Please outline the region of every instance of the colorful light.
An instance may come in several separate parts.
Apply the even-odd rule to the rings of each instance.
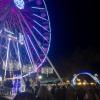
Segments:
[[[24,9],[25,4],[23,0],[14,0],[15,5],[20,9]]]
[[[78,82],[77,85],[80,86],[83,84],[80,82]]]
[[[44,1],[45,0],[1,0],[0,3],[0,44],[0,58],[2,59],[0,62],[0,63],[5,62],[7,63],[1,66],[5,71],[5,77],[7,73],[6,72],[12,72],[16,70],[21,70],[22,76],[25,77],[33,73],[36,73],[39,67],[41,67],[47,57],[47,55],[49,51],[51,40],[51,32],[50,21],[46,5]],[[8,65],[12,64],[13,67],[12,68]],[[28,70],[30,66],[32,70]],[[25,68],[26,70],[23,69]],[[10,40],[10,44],[9,42]],[[9,45],[9,49],[8,47]],[[35,66],[36,64],[36,68]],[[19,66],[21,67],[18,67]]]
[[[43,78],[40,74],[38,77],[39,81],[40,80]]]
[[[84,86],[87,85],[87,82],[84,81],[83,84]]]
[[[93,76],[92,74],[87,72],[83,72],[83,73],[76,74],[72,80],[72,85],[74,86],[78,83],[76,81],[78,76],[81,75],[87,75],[91,77],[96,83],[100,84],[100,82],[97,77]]]

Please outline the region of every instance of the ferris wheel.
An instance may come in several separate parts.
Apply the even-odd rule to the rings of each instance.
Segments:
[[[30,75],[31,73],[35,73],[39,67],[41,67],[45,60],[49,50],[51,39],[51,30],[49,17],[46,5],[44,1],[45,0],[0,0],[0,70],[5,79],[7,77],[11,77],[14,75],[18,74],[18,73],[23,77]]]

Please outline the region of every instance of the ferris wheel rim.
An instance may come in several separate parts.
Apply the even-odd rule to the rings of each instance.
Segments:
[[[47,21],[47,24],[46,24],[48,28],[48,29],[45,28],[45,26],[43,27],[39,23],[36,22],[35,19],[34,22],[40,26],[42,28],[49,33],[47,33],[47,39],[49,40],[47,41],[47,46],[45,46],[43,45],[43,49],[44,49],[43,51],[40,49],[40,47],[38,46],[42,53],[43,56],[43,58],[41,58],[41,61],[39,62],[39,64],[37,64],[37,62],[36,63],[38,66],[37,67],[38,70],[43,64],[46,61],[47,56],[50,49],[50,45],[51,45],[51,23],[50,23],[50,17],[49,16],[48,10],[46,4],[44,0],[41,1],[43,2],[43,6],[44,6],[44,8],[38,8],[38,9],[44,9],[44,12],[46,14],[47,18],[45,19],[45,17],[41,17],[42,16],[34,15],[37,16],[38,18],[41,18],[42,20],[46,20]],[[19,42],[17,41],[17,39],[13,39],[16,40],[17,42],[18,42],[19,45]],[[46,49],[45,54],[43,52]],[[46,38],[44,38],[42,37],[42,39],[45,39],[46,40]],[[29,75],[29,73],[25,75]],[[34,6],[31,7],[35,8]],[[9,23],[6,23],[6,24],[9,24]],[[34,71],[32,71],[32,74]],[[36,53],[36,51],[34,51]],[[10,17],[8,19],[9,19]],[[39,33],[37,32],[37,33]],[[11,41],[13,41],[11,40]],[[37,43],[37,44],[39,44]],[[32,2],[33,2],[33,1]],[[19,10],[20,11],[20,10]],[[15,27],[15,26],[14,26]],[[0,30],[1,31],[1,30]],[[0,32],[1,33],[1,32]],[[27,34],[26,34],[27,35]],[[42,36],[42,35],[41,35]],[[9,37],[9,36],[8,36]],[[41,41],[40,41],[41,42]],[[36,55],[37,56],[37,55]],[[39,58],[39,57],[38,57]]]

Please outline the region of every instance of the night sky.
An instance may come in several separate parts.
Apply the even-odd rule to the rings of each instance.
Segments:
[[[49,56],[52,62],[56,67],[58,71],[62,74],[63,72],[67,75],[70,73],[77,73],[81,72],[86,71],[94,73],[100,73],[99,69],[100,67],[100,54],[99,49],[100,51],[100,47],[99,42],[100,44],[99,33],[100,33],[97,28],[97,22],[98,22],[96,10],[94,3],[92,0],[45,0],[46,2],[50,17],[52,32],[52,38],[51,45],[49,53]]]

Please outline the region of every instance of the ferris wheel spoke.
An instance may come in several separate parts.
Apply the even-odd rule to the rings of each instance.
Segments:
[[[7,22],[8,24],[8,28],[11,29],[11,24],[12,18],[9,14],[8,16]]]
[[[19,25],[17,17],[14,15],[12,19],[12,23],[15,30],[16,30],[16,28],[17,26],[19,30],[20,27],[15,25]],[[15,24],[15,22],[16,22],[16,23]]]
[[[25,39],[24,42],[23,40],[24,44],[26,50],[31,64],[33,64],[32,61],[30,54],[28,50],[28,48],[26,44],[26,43]],[[22,30],[23,35],[24,33],[24,31],[21,21],[19,16],[18,15],[19,22],[21,26]],[[26,40],[25,36],[24,34],[24,40],[25,38]]]
[[[17,15],[19,20],[19,22],[21,26],[24,37],[24,44],[28,54],[32,67],[34,68],[35,63],[33,57],[32,56],[32,52],[30,50],[27,40],[24,28],[23,27],[22,23],[20,19],[19,15]]]
[[[40,48],[43,53],[43,55],[44,53],[46,58],[47,53],[46,55],[44,52],[41,46],[40,45],[40,44],[35,36],[30,28],[23,15],[19,12],[20,16],[21,14],[22,19],[29,30],[32,35],[33,35],[35,40],[37,44]],[[44,60],[42,61],[43,63],[45,59],[44,57]],[[39,65],[37,69],[40,67]],[[42,65],[42,64],[41,63],[41,65]]]
[[[2,44],[3,40],[2,33],[0,33],[0,53],[2,49],[2,48],[7,49],[7,47],[3,45]]]
[[[44,40],[48,42],[47,38],[44,36],[43,35],[34,25],[33,28]],[[45,30],[47,31],[46,28]],[[28,15],[27,17],[29,17]],[[42,27],[42,29],[43,29],[43,28]],[[50,33],[50,32],[49,31],[49,33]]]
[[[32,21],[34,22],[46,31],[50,33],[50,31],[48,30],[43,26],[35,20]]]
[[[3,52],[6,50],[7,52],[7,46],[3,45],[2,46],[3,39],[4,38],[0,37],[0,62],[2,65],[4,58],[6,58],[7,55]],[[5,66],[4,64],[3,68]],[[3,56],[2,57],[2,55],[3,55]]]
[[[39,10],[45,10],[45,8],[37,7],[31,7],[31,8]]]
[[[25,38],[24,42],[26,50],[27,50],[28,56],[30,60],[31,65],[33,68],[35,72],[35,66],[34,68],[35,63],[32,56],[31,51],[30,52],[29,47],[27,43],[26,44],[27,40]],[[29,74],[30,74],[30,73],[29,72]]]
[[[9,20],[8,18],[9,25],[10,30],[11,29],[12,17],[13,16],[9,15]]]
[[[47,21],[49,20],[36,14],[32,14],[35,16],[43,20]]]
[[[49,41],[45,38],[47,37],[44,37],[40,31],[35,27],[33,25],[33,27],[37,32],[44,40],[48,42]]]
[[[32,42],[29,36],[30,35],[27,35],[29,40],[33,47],[40,61],[42,62],[38,52]]]
[[[12,44],[14,48],[16,56],[18,57],[17,46],[16,48],[16,43],[12,42],[14,43]]]
[[[19,12],[24,22],[31,33],[33,36],[33,33],[26,21],[20,12]]]
[[[5,69],[4,76],[5,74],[4,78],[6,78],[7,68],[9,57],[10,44],[10,40],[11,42],[10,38],[8,41],[7,52],[6,61],[5,65]]]
[[[2,59],[1,57],[1,63],[0,63],[1,65],[4,61],[3,57]],[[6,56],[7,55],[4,55],[4,59]],[[4,65],[5,67],[5,64]]]
[[[27,44],[25,40],[24,41],[24,46],[26,50],[29,60],[29,61],[33,68],[34,68],[33,64],[34,65],[33,59],[32,61],[32,57],[30,53],[29,48],[28,49]]]
[[[29,58],[31,64],[33,64],[32,61],[32,59],[31,59],[29,51],[25,42],[24,40],[25,47]]]
[[[48,42],[47,38],[44,36],[43,35],[34,25],[33,27],[38,34],[46,41]],[[45,27],[45,29],[44,28],[43,26],[38,23],[40,27],[41,26],[42,28],[43,29],[47,31],[48,31]],[[28,17],[27,15],[26,17],[30,19],[29,15]],[[51,32],[49,32],[49,33],[50,33]]]
[[[19,48],[19,44],[17,43],[18,56],[19,65],[20,67],[21,75],[22,77],[22,65],[20,52]]]

